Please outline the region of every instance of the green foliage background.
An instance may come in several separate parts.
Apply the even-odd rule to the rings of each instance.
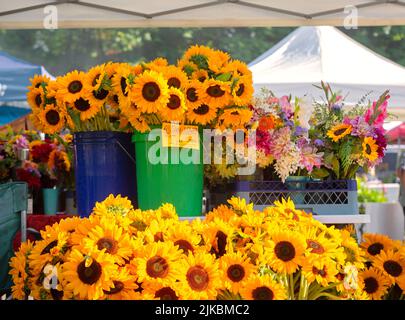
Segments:
[[[94,65],[108,61],[124,61],[134,63],[143,60],[149,60],[159,56],[167,57],[170,63],[174,63],[184,50],[191,45],[196,44],[207,45],[227,51],[235,58],[250,62],[295,29],[294,28],[194,28],[190,29],[170,28],[104,29],[70,29],[48,30],[0,30],[0,50],[4,50],[10,54],[33,63],[44,65],[49,72],[55,76],[60,75],[74,69],[84,70]],[[405,26],[394,26],[392,27],[363,27],[356,30],[341,30],[374,51],[405,66]]]

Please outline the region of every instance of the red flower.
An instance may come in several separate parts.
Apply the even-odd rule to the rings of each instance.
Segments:
[[[39,177],[34,173],[29,171],[22,168],[17,168],[16,171],[17,180],[26,182],[30,188],[40,188],[41,186],[41,184],[40,177]]]
[[[37,163],[47,163],[49,159],[49,155],[52,150],[53,150],[53,146],[52,145],[47,143],[42,143],[44,144],[37,145],[32,148],[32,153],[31,151],[33,161]]]

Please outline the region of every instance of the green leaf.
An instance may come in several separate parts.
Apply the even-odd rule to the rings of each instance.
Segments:
[[[225,82],[229,81],[231,79],[232,75],[230,72],[226,72],[228,73],[224,73],[217,76],[216,79],[217,80]]]
[[[337,179],[339,179],[340,175],[340,164],[338,159],[334,156],[332,160],[332,168],[335,174]]]
[[[312,178],[321,179],[325,178],[329,176],[329,171],[325,168],[314,168],[311,173]]]

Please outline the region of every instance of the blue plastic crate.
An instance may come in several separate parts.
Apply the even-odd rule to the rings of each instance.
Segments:
[[[349,215],[358,214],[357,189],[357,185],[356,180],[340,180],[322,181],[311,180],[307,181],[287,181],[283,183],[280,181],[238,181],[236,184],[236,195],[254,204],[255,209],[262,210],[266,207],[271,206],[278,200],[290,198],[294,201],[296,208],[318,215]]]

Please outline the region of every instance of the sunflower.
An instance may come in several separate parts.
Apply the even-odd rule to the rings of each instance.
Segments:
[[[211,56],[215,55],[215,50],[212,49],[206,46],[194,45],[190,47],[185,51],[185,52],[182,59],[186,60],[190,60],[194,62],[194,64],[196,60],[201,60],[202,57],[206,60]],[[208,66],[209,65],[205,66],[208,67]]]
[[[161,72],[166,80],[169,87],[169,88],[184,89],[188,83],[188,79],[186,74],[179,68],[175,66],[171,65],[161,69]]]
[[[252,81],[250,78],[246,77],[240,77],[232,92],[233,101],[236,105],[241,106],[245,106],[252,102],[251,101],[253,96],[253,88]]]
[[[287,297],[285,288],[280,284],[274,280],[268,275],[261,276],[253,275],[248,280],[244,287],[240,293],[243,298],[247,300],[285,300]]]
[[[28,258],[34,244],[28,240],[26,243],[22,243],[19,250],[15,254],[15,256],[11,258],[9,263],[10,269],[9,274],[12,276],[13,286],[11,287],[13,299],[24,300],[30,292],[30,288]]]
[[[178,286],[174,285],[163,285],[157,282],[153,282],[148,285],[142,293],[142,295],[147,298],[146,299],[150,300],[154,299],[155,300],[178,300],[182,299]]]
[[[235,212],[232,209],[225,205],[221,204],[208,213],[207,213],[205,217],[205,221],[208,222],[212,221],[216,218],[225,221],[223,222],[228,222],[231,218],[235,216]]]
[[[48,164],[47,162],[48,167],[51,171],[55,171],[59,169],[60,169],[66,172],[69,172],[71,168],[71,164],[68,156],[66,152],[61,150],[55,149],[54,148],[49,155]]]
[[[75,216],[71,217],[65,218],[59,221],[58,226],[60,231],[69,233],[70,234],[74,233],[77,227],[81,222],[82,224],[83,219],[79,217]]]
[[[399,252],[395,252],[392,250],[385,251],[383,250],[380,254],[376,256],[373,264],[376,268],[382,271],[390,280],[392,284],[397,283],[403,290],[405,287],[405,260],[403,260]]]
[[[44,104],[45,100],[45,95],[42,87],[38,87],[40,88],[34,88],[30,90],[27,94],[27,101],[31,108],[34,110],[36,109],[41,110]]]
[[[102,102],[94,102],[94,100],[91,95],[91,93],[87,93],[75,100],[71,103],[68,104],[69,107],[76,112],[80,113],[80,121],[84,121],[88,120],[92,118],[99,112],[102,105]]]
[[[145,68],[149,69],[154,71],[161,72],[161,70],[167,67],[168,67],[168,63],[167,59],[160,57],[157,58],[145,64]]]
[[[209,78],[208,72],[206,70],[200,69],[199,70],[195,70],[191,75],[191,79],[197,80],[202,83],[203,82]]]
[[[39,87],[45,86],[50,82],[50,78],[48,76],[44,75],[36,75],[32,78],[30,78],[31,85],[27,88],[30,90],[32,90],[36,88],[41,88]]]
[[[101,87],[103,80],[105,76],[108,76],[105,70],[105,66],[104,64],[102,65],[98,65],[93,67],[87,72],[87,76],[84,81],[85,81],[85,85],[86,85],[94,91],[98,91]]]
[[[341,261],[341,256],[336,256],[337,261],[342,264],[347,263],[354,265],[355,267],[359,269],[363,269],[365,261],[366,261],[364,257],[364,253],[358,245],[356,240],[350,236],[351,235],[347,232],[343,232],[342,234],[342,238],[341,247],[343,247],[345,256],[344,261],[346,262]]]
[[[158,219],[173,219],[178,220],[178,216],[176,210],[176,209],[173,204],[169,203],[163,203],[155,212],[157,220]]]
[[[219,129],[224,130],[228,128],[230,128],[234,130],[239,129],[244,129],[246,124],[249,122],[252,116],[252,111],[247,109],[237,108],[230,108],[230,109],[223,110],[225,111],[219,116],[217,125]]]
[[[371,137],[365,137],[362,144],[362,153],[363,157],[367,159],[371,162],[372,162],[378,159],[378,145],[377,145],[375,140]]]
[[[230,57],[229,54],[215,49],[214,54],[208,56],[207,65],[208,63],[208,69],[214,73],[218,74],[222,72],[223,68],[225,68],[228,62]]]
[[[246,203],[246,199],[232,196],[232,198],[227,200],[228,204],[235,210],[236,214],[241,215],[245,214],[252,213],[254,212],[253,203]]]
[[[162,74],[154,71],[146,71],[135,79],[135,82],[130,92],[130,98],[139,108],[142,112],[147,113],[153,113],[157,112],[167,105],[169,101],[169,94],[167,81],[165,79]]]
[[[363,236],[363,241],[360,245],[365,251],[367,257],[372,260],[384,250],[386,251],[393,248],[394,243],[393,242],[388,236],[379,234],[365,233]]]
[[[101,216],[107,215],[118,217],[122,217],[127,215],[133,208],[131,201],[127,197],[123,197],[120,195],[115,196],[111,193],[106,199],[101,202],[97,202],[93,210],[93,214]]]
[[[217,295],[217,291],[221,286],[219,266],[213,255],[205,253],[197,253],[194,255],[190,254],[180,263],[183,275],[180,279],[179,290],[184,299],[189,300],[206,300],[215,299]]]
[[[228,246],[231,242],[232,236],[235,230],[231,226],[223,221],[218,219],[214,219],[214,220],[206,224],[203,234],[203,238],[209,252],[214,255],[218,258],[224,255],[228,252]]]
[[[56,98],[65,102],[69,103],[73,103],[77,100],[81,98],[83,94],[88,92],[92,89],[86,85],[86,74],[80,71],[75,70],[58,79],[57,81],[58,89],[56,94]]]
[[[208,79],[203,82],[201,86],[197,90],[197,95],[203,97],[204,97],[205,103],[210,106],[216,108],[222,108],[229,104],[231,97],[230,87],[230,83],[226,82],[219,81],[214,79]]]
[[[381,300],[384,295],[388,290],[391,284],[389,278],[386,276],[379,270],[375,268],[371,268],[360,272],[359,276],[364,288],[363,290],[374,300]]]
[[[318,230],[315,228],[310,228],[304,233],[306,240],[307,248],[308,250],[305,255],[310,261],[317,260],[321,260],[323,261],[333,259],[343,261],[345,256],[343,247],[338,246],[338,244],[330,240],[325,238],[325,232],[318,233]]]
[[[348,124],[338,124],[333,127],[327,132],[327,136],[333,140],[335,142],[337,142],[344,137],[352,132],[352,126]]]
[[[59,262],[54,265],[50,263],[44,266],[40,273],[33,279],[31,295],[35,300],[64,300],[68,299],[71,295],[69,291],[65,290],[64,285],[64,281],[61,275],[62,275],[61,264]]]
[[[214,107],[210,105],[203,103],[197,107],[193,108],[194,107],[188,108],[186,115],[187,119],[192,122],[192,123],[197,124],[205,125],[210,123],[216,118],[217,114],[217,108]]]
[[[142,249],[140,256],[135,258],[131,263],[135,265],[139,280],[137,281],[145,282],[156,281],[164,285],[169,285],[175,282],[179,277],[179,265],[178,261],[183,253],[175,246],[171,243],[161,242],[155,242],[145,245]]]
[[[138,289],[138,285],[136,283],[137,277],[133,275],[129,272],[128,268],[124,267],[120,267],[116,272],[116,273],[111,276],[113,283],[109,290],[104,290],[105,298],[107,300],[140,300],[140,293],[135,291]]]
[[[137,131],[143,133],[151,130],[150,129],[147,119],[143,116],[141,112],[135,103],[132,102],[126,106],[122,106],[121,111],[124,116],[130,123],[133,128]],[[122,119],[121,122],[122,124]]]
[[[169,90],[169,100],[166,105],[162,107],[160,111],[163,119],[167,121],[183,121],[185,112],[187,110],[185,100],[184,94],[178,89],[171,87]]]
[[[198,80],[191,80],[186,84],[185,91],[186,105],[189,110],[195,108],[199,107],[204,101],[205,103],[206,93],[201,91],[200,89],[202,85]]]
[[[236,294],[245,286],[247,279],[256,272],[256,267],[250,263],[250,259],[243,255],[239,252],[233,252],[226,254],[220,258],[220,268],[223,273],[224,284],[227,289]]]
[[[330,283],[334,283],[338,281],[336,277],[338,271],[336,268],[336,264],[333,260],[317,260],[312,262],[308,261],[304,262],[302,270],[302,273],[305,277],[309,283],[316,282],[322,286],[327,287]]]
[[[303,259],[303,255],[306,249],[306,245],[305,238],[301,234],[297,232],[285,231],[276,231],[271,234],[271,241],[269,241],[269,245],[266,249],[271,257],[269,263],[270,267],[277,272],[289,274],[293,274],[302,263]]]
[[[105,291],[109,291],[114,285],[113,281],[111,278],[117,271],[117,267],[111,257],[100,251],[88,251],[81,249],[82,250],[73,249],[69,256],[67,261],[62,266],[62,276],[67,280],[66,288],[71,291],[81,299],[97,300],[105,297]]]
[[[111,79],[112,83],[112,89],[113,87],[112,96],[109,101],[111,104],[111,100],[120,106],[124,106],[130,103],[129,94],[130,88],[130,84],[128,80],[131,75],[131,67],[127,64],[121,64],[116,67],[115,72]]]
[[[178,246],[179,250],[182,250],[185,255],[194,254],[198,247],[201,241],[201,236],[194,231],[187,221],[183,221],[168,227],[166,241],[170,241],[176,246]]]
[[[57,133],[61,131],[65,123],[65,115],[63,111],[59,108],[52,104],[48,105],[44,108],[44,109],[40,111],[39,116],[40,121],[43,128],[43,131],[48,134],[52,134]]]
[[[240,77],[246,78],[250,80],[252,79],[252,72],[249,70],[247,64],[239,60],[231,60],[222,70],[222,72],[230,72],[234,73],[234,76],[239,78]]]
[[[102,217],[100,220],[99,225],[94,226],[83,240],[83,246],[89,249],[95,249],[100,250],[111,256],[115,263],[122,265],[132,254],[132,247],[131,240],[128,233],[125,233],[121,227],[114,223],[115,221],[108,217]]]

